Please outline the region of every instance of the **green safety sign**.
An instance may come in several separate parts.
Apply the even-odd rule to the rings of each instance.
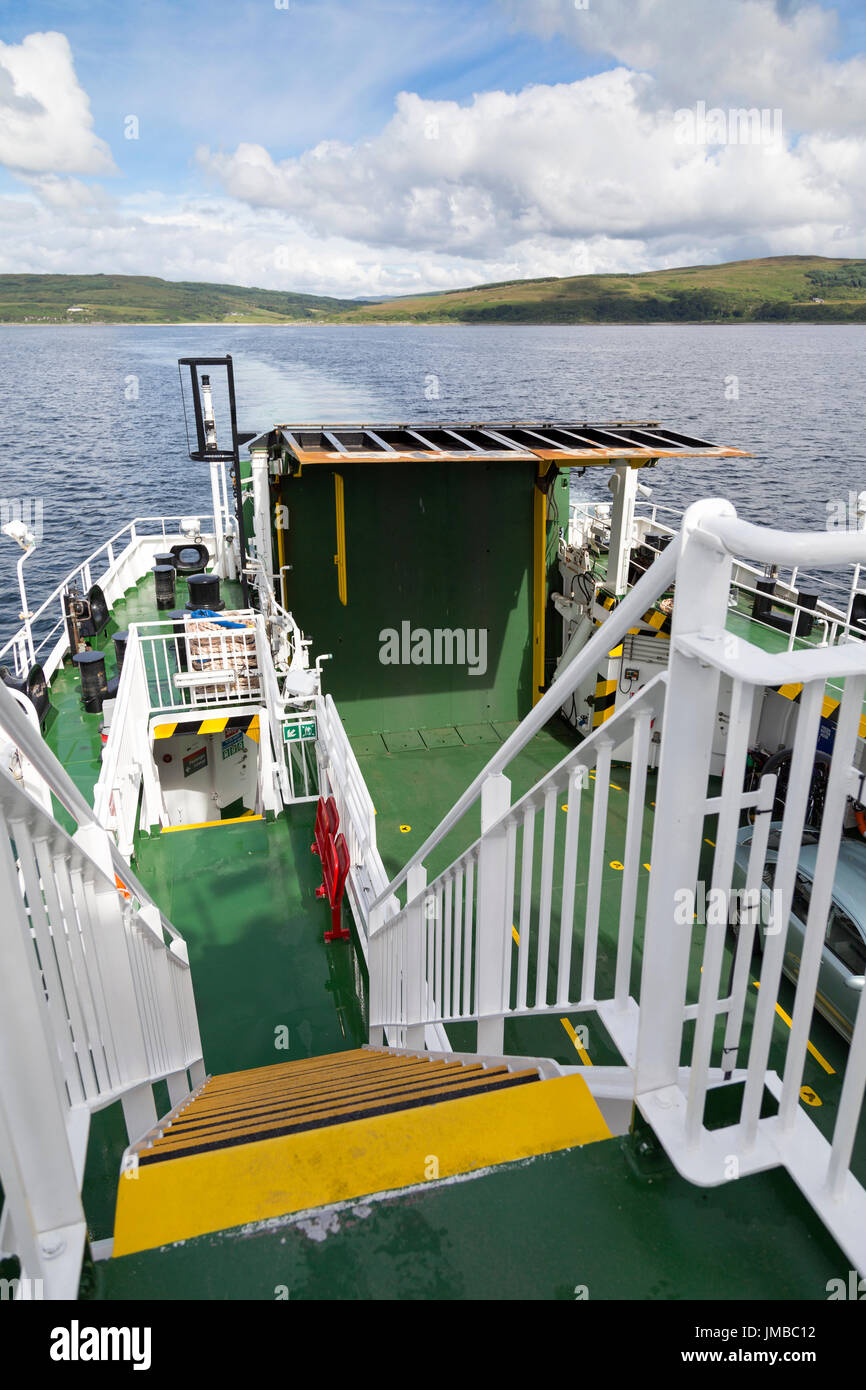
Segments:
[[[289,742],[316,738],[316,721],[310,721],[283,725],[284,741]]]

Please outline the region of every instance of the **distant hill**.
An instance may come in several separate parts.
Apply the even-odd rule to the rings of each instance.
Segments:
[[[365,323],[558,324],[624,323],[866,322],[866,260],[784,256],[634,274],[612,274],[518,280],[405,297],[346,299],[211,283],[165,281],[156,277],[111,275],[0,275],[0,323],[284,323],[288,322]]]
[[[866,322],[866,261],[805,256],[783,256],[635,274],[611,274],[512,281],[372,303],[335,316],[338,321],[357,323],[389,322],[491,324],[826,322]]]
[[[156,277],[113,275],[0,275],[0,323],[150,323],[206,322],[223,323],[308,321],[357,307],[362,301],[219,284],[167,281]]]

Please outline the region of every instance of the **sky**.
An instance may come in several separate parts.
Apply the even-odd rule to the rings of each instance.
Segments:
[[[35,0],[0,1],[0,272],[144,274],[354,297],[442,290],[513,278],[652,269],[782,254],[866,257],[866,4],[860,0],[828,5],[807,0],[300,0]]]

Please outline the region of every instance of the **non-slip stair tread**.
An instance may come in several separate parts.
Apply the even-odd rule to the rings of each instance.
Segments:
[[[377,1093],[335,1101],[323,1099],[319,1105],[286,1111],[270,1111],[259,1117],[241,1118],[195,1129],[177,1130],[173,1126],[151,1146],[163,1150],[172,1147],[177,1147],[188,1140],[193,1141],[206,1130],[210,1135],[221,1134],[226,1136],[258,1129],[271,1122],[288,1124],[305,1122],[316,1123],[333,1114],[359,1113],[383,1103],[394,1109],[417,1099],[433,1104],[445,1090],[456,1093],[472,1093],[478,1088],[499,1083],[506,1085],[515,1077],[538,1080],[538,1073],[533,1069],[510,1073],[503,1069],[487,1072],[481,1069],[470,1075],[446,1078],[424,1087],[411,1087],[384,1095]]]
[[[441,1090],[394,1101],[381,1100],[367,1106],[336,1110],[313,1117],[301,1116],[290,1122],[273,1121],[270,1125],[261,1125],[249,1131],[227,1131],[219,1134],[188,1139],[175,1146],[162,1140],[139,1155],[139,1165],[168,1161],[223,1148],[229,1148],[316,1129],[349,1124],[356,1121],[423,1107],[433,1111],[440,1104],[463,1099],[472,1099],[491,1092],[513,1089],[540,1081],[537,1071],[511,1073],[488,1081],[444,1086]]]
[[[389,1066],[378,1064],[374,1066],[323,1073],[318,1076],[274,1076],[265,1081],[257,1081],[228,1088],[207,1087],[197,1100],[218,1100],[227,1104],[249,1095],[264,1095],[280,1090],[307,1092],[339,1084],[353,1084],[378,1077],[418,1073],[430,1073],[447,1068],[458,1068],[466,1064],[459,1062],[447,1063],[443,1061],[423,1062],[402,1065],[395,1059],[394,1064]]]
[[[346,1079],[328,1086],[313,1086],[305,1089],[274,1087],[264,1091],[240,1092],[235,1098],[215,1097],[207,1104],[203,1103],[206,1098],[202,1097],[182,1111],[175,1122],[191,1123],[207,1115],[240,1113],[246,1110],[286,1105],[312,1103],[322,1096],[332,1098],[340,1095],[398,1087],[403,1087],[448,1076],[461,1075],[476,1075],[484,1069],[479,1065],[466,1067],[456,1063],[449,1066],[409,1068]]]
[[[250,1078],[258,1075],[269,1074],[279,1070],[290,1071],[313,1070],[320,1066],[349,1065],[352,1059],[365,1063],[372,1058],[393,1056],[392,1054],[376,1053],[360,1048],[337,1053],[322,1054],[312,1057],[286,1060],[247,1070],[219,1073],[211,1078],[211,1082],[222,1082],[240,1078]]]
[[[252,1109],[205,1113],[185,1121],[181,1118],[170,1126],[156,1143],[166,1144],[207,1132],[232,1132],[272,1119],[310,1118],[339,1109],[357,1109],[383,1101],[395,1104],[401,1097],[412,1098],[416,1096],[433,1095],[445,1088],[467,1088],[476,1083],[483,1083],[525,1073],[508,1073],[505,1067],[486,1069],[478,1067],[442,1076],[426,1077],[386,1087],[366,1088],[354,1093],[321,1095],[310,1100],[281,1103]],[[527,1069],[536,1077],[535,1069]]]

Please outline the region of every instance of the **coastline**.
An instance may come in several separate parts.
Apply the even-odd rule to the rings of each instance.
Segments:
[[[228,320],[156,321],[94,321],[85,323],[0,321],[0,328],[42,329],[135,328],[166,327],[178,328],[197,327],[208,328],[281,327],[347,327],[378,328],[457,327],[507,329],[532,327],[543,328],[643,327],[650,328],[673,327],[775,327],[798,328],[837,327],[866,328],[866,321],[823,318],[788,320],[780,319],[677,319],[665,320],[629,319],[553,321],[545,320],[525,320],[507,322],[492,320],[434,319],[410,320],[381,320],[309,319],[276,321],[272,319],[235,321]]]

